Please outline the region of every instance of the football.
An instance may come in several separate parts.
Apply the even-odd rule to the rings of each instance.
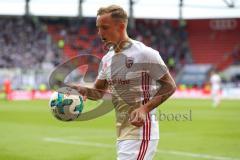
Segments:
[[[84,107],[83,100],[82,96],[76,95],[70,95],[57,92],[54,92],[51,96],[50,98],[49,105],[51,109],[51,111],[54,117],[55,117],[59,120],[64,121],[73,121],[77,119],[80,115]]]

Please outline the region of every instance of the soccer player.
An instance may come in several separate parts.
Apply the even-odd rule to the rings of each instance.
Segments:
[[[129,38],[126,30],[127,30],[128,19],[126,11],[124,11],[122,7],[115,5],[112,5],[100,8],[97,13],[96,25],[98,30],[98,33],[104,44],[110,48],[101,61],[101,66],[93,88],[87,88],[82,86],[72,85],[72,88],[77,89],[79,93],[91,99],[97,100],[103,97],[105,91],[111,91],[113,96],[112,101],[115,108],[116,116],[117,140],[117,160],[151,160],[156,152],[159,138],[159,127],[158,120],[156,117],[156,108],[172,95],[176,88],[175,83],[162,59],[159,54],[159,52],[149,47],[138,41]]]
[[[213,107],[218,107],[220,103],[221,97],[221,79],[219,75],[214,71],[211,72],[210,81],[211,85],[211,89],[212,103]]]
[[[7,78],[4,82],[4,87],[5,99],[8,100],[9,100],[9,94],[11,94],[11,81],[8,79]]]

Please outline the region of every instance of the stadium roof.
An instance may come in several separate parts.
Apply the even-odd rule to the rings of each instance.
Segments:
[[[183,0],[183,8],[182,17],[186,19],[211,18],[240,18],[240,0]],[[180,0],[134,0],[134,17],[141,18],[154,18],[175,19],[179,19],[179,6]],[[32,15],[43,16],[66,16],[73,17],[78,15],[78,4],[80,0],[30,0],[29,6],[30,8],[30,12]],[[129,9],[129,0],[83,0],[82,10],[83,16],[91,17],[95,17],[96,11],[99,7],[104,6],[111,4],[118,4],[122,6],[127,10]],[[0,15],[24,15],[25,11],[25,0],[0,0]]]

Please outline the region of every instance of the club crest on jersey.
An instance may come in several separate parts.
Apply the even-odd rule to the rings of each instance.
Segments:
[[[127,57],[126,60],[126,66],[127,68],[131,68],[133,64],[134,59],[131,57]]]

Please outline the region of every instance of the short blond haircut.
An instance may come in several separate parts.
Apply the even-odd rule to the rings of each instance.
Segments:
[[[99,8],[98,13],[97,11],[97,16],[101,16],[101,15],[110,13],[112,18],[116,20],[119,20],[127,24],[128,20],[128,16],[126,12],[121,6],[115,5],[109,5],[111,6],[103,7]]]

